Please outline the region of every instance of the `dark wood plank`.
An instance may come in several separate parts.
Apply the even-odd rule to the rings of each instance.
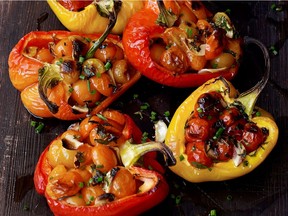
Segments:
[[[168,172],[167,177],[171,187],[171,195],[182,197],[180,204],[176,206],[175,201],[170,195],[163,203],[143,215],[151,215],[161,214],[172,215],[208,215],[211,209],[216,209],[219,215],[288,215],[288,165],[287,161],[288,149],[287,145],[288,135],[288,119],[287,115],[288,105],[288,63],[287,59],[288,46],[287,39],[288,35],[287,2],[279,2],[283,7],[283,12],[276,12],[270,9],[273,2],[264,1],[254,2],[227,2],[218,2],[213,5],[224,10],[231,8],[232,16],[241,34],[250,36],[260,40],[268,47],[274,45],[279,51],[276,56],[271,56],[271,76],[268,84],[258,100],[258,104],[273,114],[279,127],[280,133],[278,144],[266,161],[253,172],[243,177],[229,181],[195,184],[189,183]],[[44,120],[46,126],[44,132],[40,134],[35,133],[34,129],[30,126],[30,122],[35,119],[25,110],[20,100],[19,93],[13,88],[9,80],[7,60],[10,51],[20,38],[30,31],[37,30],[37,20],[45,11],[49,14],[48,18],[41,26],[41,30],[65,29],[51,11],[45,1],[0,1],[0,100],[0,154],[0,215],[52,215],[46,203],[45,199],[37,194],[34,189],[32,179],[35,166],[39,156],[47,144],[68,126],[69,122],[52,121]],[[165,108],[174,109],[192,90],[168,89],[171,94],[167,97],[166,88],[161,88],[157,85],[144,79],[139,83],[140,87],[136,86],[126,94],[138,93],[142,94],[143,98],[153,104],[155,110],[161,109],[155,99],[163,99],[165,94]],[[233,82],[239,90],[245,90],[259,79],[261,75],[259,71],[251,71],[251,67],[243,65],[239,74]],[[157,89],[157,94],[153,94],[142,86],[144,82],[153,89]],[[125,101],[129,95],[119,99]],[[176,100],[173,96],[182,95]],[[251,56],[252,61],[255,56]]]

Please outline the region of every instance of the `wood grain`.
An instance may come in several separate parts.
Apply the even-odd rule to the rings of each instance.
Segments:
[[[278,144],[271,154],[263,164],[249,175],[230,181],[195,184],[189,183],[179,178],[168,171],[167,176],[171,189],[169,197],[160,205],[149,211],[144,215],[208,215],[211,209],[216,209],[219,215],[272,215],[288,215],[288,165],[287,161],[288,155],[288,64],[287,58],[288,54],[288,39],[287,2],[274,2],[283,6],[283,12],[276,12],[271,9],[273,2],[260,1],[258,2],[222,2],[211,4],[211,8],[231,9],[231,16],[242,35],[248,35],[261,41],[268,47],[275,46],[279,53],[275,56],[271,55],[271,77],[264,91],[258,101],[258,105],[264,108],[273,114],[279,127],[280,133]],[[35,133],[34,128],[30,126],[31,120],[35,120],[25,109],[20,100],[18,91],[14,89],[9,80],[7,60],[10,52],[19,39],[29,32],[37,30],[37,19],[44,13],[48,13],[48,19],[39,27],[43,30],[65,29],[52,12],[45,1],[0,1],[0,121],[0,215],[10,216],[45,215],[52,215],[44,199],[35,192],[32,180],[34,169],[39,156],[47,144],[60,133],[65,130],[69,123],[55,120],[36,120],[44,122],[46,126],[44,132],[40,134]],[[129,91],[125,97],[119,99],[120,102],[127,99],[135,92],[140,94],[144,101],[149,101],[155,110],[167,109],[174,110],[181,101],[190,93],[192,89],[183,90],[160,87],[144,78],[138,86]],[[239,74],[233,82],[239,90],[245,90],[259,80],[261,76],[257,70],[250,71],[253,63],[260,64],[256,57],[250,53],[250,64],[243,65]],[[182,197],[179,205],[175,205],[175,196]],[[151,92],[150,87],[157,90],[157,94]],[[127,113],[134,109],[126,109]],[[174,95],[180,95],[176,100]]]

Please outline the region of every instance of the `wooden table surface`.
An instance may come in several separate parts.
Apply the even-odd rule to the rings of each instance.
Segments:
[[[253,172],[243,177],[229,181],[194,184],[182,180],[168,171],[167,176],[171,189],[170,194],[163,203],[148,211],[145,215],[208,215],[211,209],[215,209],[218,215],[277,215],[281,216],[288,215],[288,96],[288,37],[287,2],[274,2],[282,7],[282,11],[278,12],[272,9],[274,3],[266,1],[242,2],[217,2],[214,6],[223,10],[231,9],[231,16],[242,36],[248,35],[262,41],[267,47],[276,46],[277,55],[271,55],[271,75],[267,85],[256,103],[273,114],[279,127],[280,135],[277,145],[267,159]],[[40,30],[47,30],[65,29],[56,18],[45,1],[1,1],[0,3],[0,125],[0,215],[7,216],[46,215],[52,215],[46,204],[45,199],[37,194],[34,188],[32,179],[35,166],[39,156],[47,144],[67,128],[70,122],[63,122],[55,120],[36,120],[45,122],[44,132],[37,134],[30,123],[34,119],[26,110],[21,103],[18,91],[14,89],[9,79],[7,62],[9,53],[13,47],[25,34],[38,29],[37,19],[44,13],[49,13],[46,21],[40,25]],[[169,109],[173,112],[182,100],[186,98],[193,89],[173,89],[160,86],[143,78],[135,87],[126,94],[139,93],[145,101],[150,101],[154,110]],[[261,55],[257,54],[250,50],[244,59],[239,73],[233,83],[240,91],[244,91],[262,77],[258,70],[260,63]],[[176,206],[174,196],[182,197],[180,203]],[[125,100],[125,96],[118,101]],[[129,108],[124,111],[129,113]],[[181,96],[175,99],[175,95]]]

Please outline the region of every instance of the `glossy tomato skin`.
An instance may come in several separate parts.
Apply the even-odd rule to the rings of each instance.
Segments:
[[[68,0],[61,0],[59,1],[58,1],[62,6],[71,11],[78,11],[82,10],[87,6],[93,2],[89,0],[82,1]]]
[[[202,141],[195,140],[194,142],[189,142],[186,146],[186,153],[188,157],[188,161],[190,162],[192,166],[194,166],[198,168],[204,168],[211,167],[213,163],[212,159],[207,156],[204,149],[205,143]]]
[[[194,72],[179,73],[175,75],[174,71],[169,70],[159,64],[159,59],[157,56],[158,61],[153,59],[154,54],[151,53],[150,46],[153,38],[164,34],[166,29],[161,26],[156,24],[156,20],[158,16],[158,11],[154,5],[150,3],[150,7],[145,8],[139,11],[135,14],[133,16],[127,24],[123,34],[123,46],[128,58],[134,67],[140,71],[143,75],[156,82],[169,86],[181,88],[192,87],[198,87],[208,80],[220,76],[222,76],[229,80],[235,76],[238,70],[238,64],[226,70],[222,70],[221,72],[211,73],[204,73],[198,74],[197,72],[200,68],[196,68]],[[216,44],[217,47],[213,47],[209,58],[217,56],[219,52],[223,51],[222,45],[226,44],[223,40],[220,44]],[[196,54],[193,58],[195,59],[195,65],[200,64],[203,58],[204,58],[204,65],[207,63],[205,57],[200,58]],[[186,63],[183,59],[183,67],[185,68]],[[240,45],[240,40],[236,43]],[[218,48],[216,54],[215,52],[216,48]],[[203,63],[201,63],[202,67],[203,67]]]
[[[251,172],[262,163],[276,145],[279,133],[277,125],[272,116],[264,110],[257,107],[260,115],[255,115],[249,116],[241,115],[240,120],[236,112],[234,121],[234,115],[226,114],[220,119],[221,114],[226,113],[225,110],[234,107],[239,108],[240,113],[243,114],[238,100],[239,93],[231,83],[220,77],[208,81],[200,87],[195,90],[192,94],[185,99],[175,112],[170,122],[166,136],[165,144],[172,149],[174,155],[177,161],[175,166],[170,167],[171,171],[190,182],[196,183],[200,182],[223,181],[239,177],[247,174]],[[202,143],[202,147],[197,150],[202,149],[201,154],[212,159],[212,166],[205,169],[195,166],[189,161],[196,160],[188,154],[194,148],[191,140],[187,141],[185,138],[185,128],[190,118],[199,117],[198,112],[195,116],[198,100],[204,93],[211,93],[213,92],[220,93],[226,103],[225,109],[219,113],[215,124],[213,124],[216,129],[214,134],[205,141],[197,139],[198,143]],[[265,137],[264,143],[248,155],[246,155],[245,148],[241,143],[243,133],[245,124],[254,122],[261,130]],[[237,146],[240,153],[238,158],[231,158],[231,153],[230,146]],[[241,164],[241,158],[245,162],[245,164]],[[233,150],[233,155],[237,152]],[[226,156],[228,156],[228,161]]]
[[[196,101],[193,112],[186,122],[185,128],[186,153],[188,156],[188,160],[190,163],[194,161],[194,165],[198,163],[208,167],[218,162],[227,161],[233,157],[234,147],[242,144],[245,148],[247,153],[254,151],[262,144],[263,144],[267,136],[265,133],[265,128],[260,128],[254,123],[249,121],[247,116],[239,106],[227,106],[227,105],[220,93],[216,92],[202,93]]]
[[[26,109],[36,117],[43,118],[49,118],[53,117],[63,120],[77,120],[86,117],[87,114],[94,114],[106,108],[129,88],[140,79],[141,74],[133,69],[133,67],[129,67],[125,73],[129,75],[129,79],[124,82],[111,85],[112,81],[106,71],[101,71],[103,75],[97,74],[97,79],[88,75],[83,77],[83,68],[79,66],[78,57],[88,50],[91,45],[88,39],[95,40],[99,38],[99,34],[91,35],[65,31],[38,31],[29,33],[19,40],[12,50],[8,58],[10,80],[15,88],[21,92],[21,99]],[[120,37],[113,35],[109,35],[106,39],[110,44],[109,48],[114,48],[116,51],[113,56],[126,61],[126,57],[123,53]],[[44,76],[43,75],[41,80],[39,70],[44,71],[54,67],[56,69],[57,80],[53,85],[46,82],[40,82]],[[103,47],[102,51],[107,51],[106,54],[110,52]],[[52,80],[56,79],[56,75]]]
[[[256,124],[252,123],[246,123],[244,127],[244,130],[242,139],[241,143],[245,146],[246,151],[249,153],[255,150],[264,142],[267,135],[263,134],[263,132]]]
[[[97,116],[87,117],[80,124],[78,129],[72,129],[68,130],[50,143],[42,153],[37,163],[34,175],[34,184],[37,192],[46,197],[49,206],[54,215],[64,216],[68,214],[73,216],[102,215],[111,215],[120,216],[129,213],[129,215],[138,215],[158,204],[169,194],[169,187],[163,176],[159,173],[145,168],[136,167],[132,166],[128,168],[113,165],[111,170],[117,170],[116,174],[111,184],[110,193],[113,193],[117,199],[105,204],[96,205],[84,203],[84,205],[71,205],[60,199],[55,199],[54,194],[58,195],[59,190],[51,191],[51,182],[55,178],[49,178],[51,173],[55,171],[55,167],[62,166],[65,172],[69,173],[65,178],[55,177],[60,181],[64,181],[68,183],[67,185],[74,184],[72,180],[66,178],[71,175],[75,181],[88,181],[92,178],[89,169],[74,168],[75,164],[73,155],[75,152],[64,150],[63,143],[63,139],[68,135],[72,135],[81,141],[84,142],[95,129],[100,124],[112,133],[112,127],[121,128],[122,132],[117,142],[125,144],[125,141],[133,139],[135,143],[141,143],[142,133],[131,118],[127,115],[114,110],[108,109],[102,112],[103,118]],[[111,165],[111,155],[116,153],[108,145],[97,144],[94,146],[84,144],[74,151],[83,152],[85,160],[81,162],[81,166],[89,165],[89,163],[100,164],[105,165],[97,169],[107,172],[109,168],[104,162],[104,156],[108,158]],[[147,158],[145,154],[144,159],[154,170],[155,160],[154,154],[149,154]],[[84,197],[99,193],[99,188],[94,190],[91,188],[84,193]],[[136,185],[140,182],[144,183],[148,182],[142,191],[136,191]],[[74,190],[81,190],[76,183]],[[59,188],[65,188],[67,184],[63,184]],[[63,149],[65,153],[60,161],[60,155],[63,154]],[[72,159],[69,164],[66,158]],[[65,167],[72,167],[67,171]],[[64,167],[63,163],[68,164]],[[56,163],[61,161],[60,165]],[[61,146],[62,150],[58,151]],[[97,155],[93,154],[97,151]],[[72,157],[68,155],[72,153]],[[101,169],[107,168],[105,171]],[[107,149],[104,152],[103,148]]]

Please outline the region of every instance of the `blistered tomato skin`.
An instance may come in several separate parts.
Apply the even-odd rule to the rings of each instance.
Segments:
[[[197,157],[203,157],[201,158],[209,157],[213,162],[225,161],[232,159],[234,146],[240,143],[244,145],[247,153],[254,151],[262,144],[264,143],[266,138],[262,133],[262,129],[255,124],[249,121],[245,115],[241,114],[240,108],[232,105],[228,106],[225,102],[221,94],[216,92],[209,92],[201,95],[198,99],[193,112],[187,121],[185,131],[185,137],[187,145],[191,145],[190,142],[194,140],[199,141],[196,149],[198,150]],[[195,151],[187,151],[188,159],[190,163],[195,160]],[[230,126],[235,124],[236,133],[234,130],[234,136]],[[206,163],[202,166],[207,167],[214,165],[212,163],[208,164]],[[198,144],[203,141],[203,148]],[[198,153],[203,150],[202,154]],[[193,161],[189,159],[194,158]],[[191,164],[195,167],[195,164]],[[219,119],[215,121],[214,119]]]
[[[242,54],[242,40],[230,37],[226,37],[226,30],[216,25],[216,19],[219,14],[214,17],[203,4],[196,9],[192,9],[193,5],[198,4],[198,2],[184,1],[163,1],[165,6],[164,10],[172,11],[177,20],[176,22],[160,23],[158,17],[161,16],[157,1],[147,1],[145,6],[146,7],[134,14],[125,27],[123,34],[123,44],[127,57],[134,67],[138,69],[143,75],[154,81],[164,85],[181,88],[190,87],[198,87],[208,80],[220,76],[220,75],[230,80],[235,76],[239,69],[238,61]],[[236,55],[226,55],[224,50],[231,50]],[[227,23],[231,24],[229,17],[225,15],[227,19]],[[169,17],[172,21],[174,17]],[[194,41],[191,43],[186,41]]]
[[[251,172],[264,161],[277,143],[278,135],[278,128],[272,116],[264,110],[257,107],[261,115],[259,116],[248,116],[239,106],[237,99],[239,94],[229,81],[221,77],[208,81],[194,91],[178,108],[173,116],[166,135],[165,143],[172,151],[177,161],[176,165],[169,168],[176,174],[190,182],[222,181],[239,177]],[[209,133],[198,133],[201,131],[206,131],[204,125],[211,125]],[[241,163],[234,161],[236,155]],[[202,130],[195,130],[200,128]]]
[[[141,141],[142,133],[130,117],[116,110],[106,109],[97,116],[95,115],[85,118],[79,125],[79,127],[72,127],[50,143],[41,155],[38,161],[34,175],[34,182],[36,190],[39,194],[44,195],[52,212],[56,215],[89,216],[97,215],[114,216],[126,215],[128,211],[130,215],[138,215],[158,204],[169,194],[169,187],[162,175],[155,171],[130,165],[124,168],[122,162],[121,146],[126,144],[127,140],[135,142],[136,147]],[[150,154],[148,158],[144,154],[143,159],[148,161],[150,167],[158,161]],[[89,139],[91,133],[97,133],[98,136],[93,135],[95,140],[92,143]]]
[[[93,41],[98,39],[101,36],[97,34],[91,35],[87,35],[63,31],[52,31],[50,32],[38,31],[28,33],[17,43],[10,53],[8,62],[10,79],[14,87],[21,92],[21,99],[26,109],[35,116],[41,118],[49,118],[53,117],[63,120],[75,120],[84,118],[89,114],[94,114],[106,108],[115,100],[129,88],[140,79],[141,75],[128,63],[123,51],[122,45],[119,37],[114,35],[109,35],[104,42],[105,46],[101,47],[101,52],[94,58],[84,59],[86,53],[93,45]],[[119,61],[126,63],[126,67],[119,67],[117,70],[117,79],[113,73],[109,73],[109,68],[105,69],[105,64],[113,64]]]

